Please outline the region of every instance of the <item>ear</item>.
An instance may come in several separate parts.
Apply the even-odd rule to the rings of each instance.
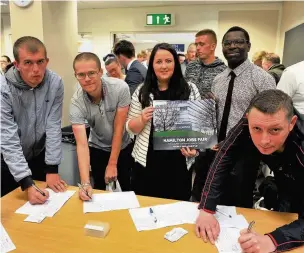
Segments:
[[[248,47],[248,52],[250,52],[251,47],[251,43],[249,42],[247,43]]]
[[[14,61],[13,63],[17,70],[19,70],[19,65],[17,61]]]
[[[248,115],[250,114],[246,113],[245,116],[248,120]]]
[[[289,126],[289,131],[292,131],[296,123],[298,117],[295,115],[294,115],[291,120]]]
[[[213,43],[211,44],[211,48],[214,52],[215,50],[217,45],[215,44],[217,43]]]

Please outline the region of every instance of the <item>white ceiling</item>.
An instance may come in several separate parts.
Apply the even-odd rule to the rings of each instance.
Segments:
[[[122,0],[118,1],[114,0],[92,1],[78,1],[78,9],[96,9],[119,8],[130,8],[156,6],[167,6],[190,5],[213,4],[227,4],[246,3],[269,2],[281,2],[283,1],[271,0],[258,1],[260,0],[252,1],[247,0],[231,1],[228,0],[224,1],[220,1],[216,0],[210,1],[205,0],[189,1],[175,1],[167,0],[163,1],[159,0],[151,1],[144,0],[138,1],[132,1]],[[9,5],[1,5],[1,14],[9,13]],[[0,0],[0,2],[8,2],[8,0]]]

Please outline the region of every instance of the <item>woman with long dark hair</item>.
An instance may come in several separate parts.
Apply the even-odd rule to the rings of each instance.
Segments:
[[[143,84],[139,86],[133,94],[126,127],[130,133],[137,135],[132,154],[135,160],[135,164],[132,170],[132,186],[136,194],[158,197],[185,200],[189,200],[191,193],[191,173],[187,167],[186,157],[192,157],[196,155],[196,150],[191,150],[187,147],[180,150],[154,150],[153,145],[153,135],[154,127],[152,123],[153,109],[152,104],[154,100],[194,100],[201,99],[197,87],[191,83],[187,83],[183,77],[177,54],[175,50],[167,43],[159,43],[153,49],[150,58],[146,78]]]

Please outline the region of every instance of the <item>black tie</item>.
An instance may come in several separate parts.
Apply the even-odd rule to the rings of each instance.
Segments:
[[[222,119],[219,133],[218,142],[219,142],[223,141],[226,137],[227,128],[229,115],[230,113],[232,98],[232,94],[234,85],[234,81],[236,76],[234,72],[232,70],[229,75],[231,76],[231,78],[230,80],[227,94],[224,108],[223,115]]]

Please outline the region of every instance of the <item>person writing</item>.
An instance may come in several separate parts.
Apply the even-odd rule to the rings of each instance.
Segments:
[[[256,95],[253,99],[244,118],[229,132],[226,138],[220,145],[219,150],[210,168],[199,206],[200,212],[196,222],[196,234],[206,242],[209,240],[213,244],[220,232],[219,224],[213,214],[224,190],[224,185],[232,187],[228,176],[235,164],[243,159],[248,163],[256,166],[243,166],[243,170],[246,175],[245,182],[253,189],[259,164],[262,160],[274,173],[274,177],[278,190],[278,194],[274,210],[282,212],[298,212],[298,219],[264,235],[251,232],[242,231],[239,242],[244,253],[265,253],[288,250],[303,245],[304,241],[304,199],[299,194],[303,193],[304,177],[304,144],[303,119],[293,106],[291,98],[281,90],[265,90]]]
[[[118,180],[123,191],[130,190],[130,172],[132,164],[131,150],[132,150],[131,140],[128,134],[125,130],[125,124],[131,98],[128,86],[124,81],[116,78],[106,77],[102,77],[102,70],[99,58],[93,53],[86,52],[76,56],[73,63],[75,75],[81,86],[72,97],[70,107],[70,118],[77,145],[77,152],[81,183],[79,194],[80,199],[85,200],[89,200],[92,195],[92,186],[90,180],[90,167],[91,167],[94,184],[95,189],[105,190],[108,183]],[[87,138],[85,124],[87,122],[90,126],[90,130],[89,142]]]

